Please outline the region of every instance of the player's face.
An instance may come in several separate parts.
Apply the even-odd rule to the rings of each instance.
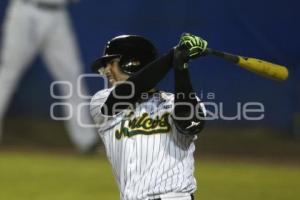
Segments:
[[[104,69],[104,73],[107,78],[109,82],[109,85],[110,87],[117,83],[115,82],[123,81],[127,80],[129,77],[130,76],[126,74],[121,71],[119,66],[120,60],[120,58],[116,58],[111,60],[106,63],[106,67]]]

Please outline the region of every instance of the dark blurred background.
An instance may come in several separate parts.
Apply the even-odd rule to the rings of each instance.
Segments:
[[[190,66],[190,70],[194,88],[204,101],[210,101],[223,104],[223,112],[225,116],[235,116],[238,111],[237,103],[260,102],[265,106],[265,115],[263,120],[256,121],[240,120],[218,120],[208,121],[207,132],[211,130],[220,134],[233,133],[240,135],[245,132],[280,134],[290,138],[295,138],[300,135],[300,62],[299,55],[300,15],[299,10],[300,2],[295,0],[278,1],[268,0],[254,0],[250,1],[230,0],[225,1],[213,0],[208,1],[196,0],[183,1],[177,0],[160,0],[147,1],[133,0],[126,2],[115,1],[83,0],[78,4],[74,5],[69,8],[76,34],[79,42],[86,73],[90,73],[90,63],[101,54],[106,41],[119,34],[137,34],[145,36],[152,40],[161,55],[176,44],[182,32],[189,32],[203,37],[208,41],[209,47],[241,55],[263,59],[287,66],[290,73],[289,79],[284,82],[277,82],[261,77],[237,67],[232,64],[214,57],[204,57],[193,62]],[[20,121],[29,120],[27,124],[18,128],[24,130],[24,126],[31,132],[39,132],[35,136],[51,131],[44,129],[43,124],[48,124],[50,106],[55,100],[50,97],[49,88],[52,80],[44,67],[41,60],[37,59],[22,80],[8,111],[5,128],[9,132],[5,133],[6,141],[13,143],[13,139],[6,135],[16,129]],[[173,91],[173,73],[169,74],[160,84],[161,89]],[[0,0],[0,22],[2,23],[7,0]],[[91,95],[101,88],[92,81],[87,79]],[[207,98],[208,93],[214,93],[215,98],[211,100]],[[28,124],[36,125],[42,127],[30,129]],[[53,130],[60,130],[60,126]]]

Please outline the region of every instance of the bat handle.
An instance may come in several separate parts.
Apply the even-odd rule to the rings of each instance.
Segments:
[[[209,48],[208,47],[205,51],[205,55],[214,55],[214,56],[223,58],[234,63],[238,63],[239,61],[239,57],[236,55],[235,55],[228,53],[219,51]]]

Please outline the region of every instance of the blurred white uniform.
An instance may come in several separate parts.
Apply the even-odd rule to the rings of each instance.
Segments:
[[[73,117],[67,121],[67,128],[70,135],[71,139],[80,151],[85,151],[95,144],[97,138],[95,130],[79,126],[77,122],[77,104],[85,102],[76,95],[77,77],[81,74],[83,69],[78,48],[70,22],[69,16],[66,9],[67,0],[11,0],[8,6],[4,23],[0,62],[0,122],[2,121],[20,77],[30,65],[39,52],[47,65],[49,71],[55,80],[68,81],[73,85],[73,96],[66,101],[72,105],[73,109]],[[85,109],[81,118],[86,120],[90,118],[88,109]],[[63,95],[66,94],[65,88],[60,88]]]

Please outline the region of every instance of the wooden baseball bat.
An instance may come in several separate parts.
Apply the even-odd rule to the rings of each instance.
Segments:
[[[224,52],[219,51],[209,48],[207,48],[205,52],[206,55],[213,55],[228,61],[232,62],[241,67],[255,73],[271,79],[279,81],[283,81],[287,79],[288,77],[288,69],[284,66],[276,64],[262,60],[255,58],[247,57],[236,55],[231,54]]]

